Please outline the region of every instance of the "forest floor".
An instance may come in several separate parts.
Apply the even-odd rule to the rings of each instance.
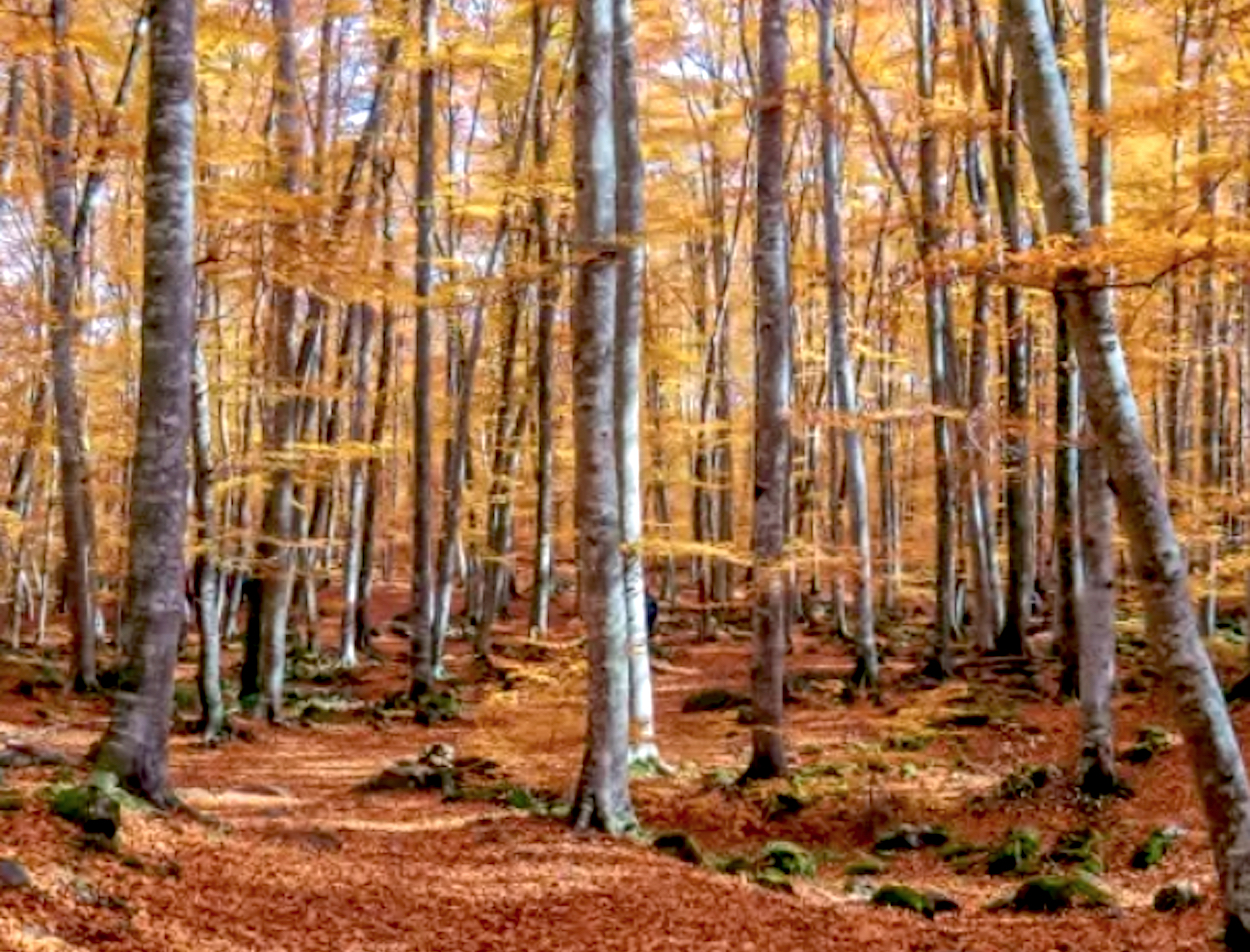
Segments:
[[[660,746],[674,774],[634,781],[634,803],[646,832],[686,830],[703,849],[707,863],[694,866],[637,842],[574,834],[560,819],[497,802],[445,799],[433,791],[362,792],[361,783],[437,741],[494,762],[513,789],[570,794],[581,756],[585,664],[566,595],[550,643],[530,647],[517,609],[499,641],[509,684],[467,688],[461,718],[427,729],[378,703],[404,686],[408,643],[390,635],[377,640],[388,661],[367,663],[353,677],[294,683],[306,714],[281,727],[239,721],[244,737],[207,749],[188,734],[173,738],[173,782],[185,802],[222,823],[127,809],[118,853],[84,848],[72,826],[48,810],[46,789],[82,775],[71,767],[12,768],[0,784],[22,795],[0,815],[0,859],[17,859],[31,875],[29,888],[0,888],[0,951],[106,949],[122,952],[387,952],[391,950],[783,950],[1088,952],[1211,948],[1220,924],[1206,831],[1180,738],[1145,764],[1123,766],[1135,795],[1093,807],[1076,797],[1070,778],[1076,749],[1076,706],[1056,703],[1046,675],[1040,692],[979,669],[938,687],[909,679],[922,630],[915,621],[889,629],[884,703],[843,702],[837,679],[851,671],[849,649],[838,640],[800,629],[788,667],[805,674],[787,711],[794,778],[743,790],[732,783],[745,761],[750,732],[733,710],[682,713],[691,693],[711,686],[746,691],[750,644],[744,619],[713,643],[698,643],[690,615],[663,617],[655,678]],[[954,843],[993,844],[1022,827],[1040,832],[1044,854],[1064,832],[1092,828],[1111,906],[1040,915],[985,908],[1021,885],[1022,876],[991,875],[972,852],[962,865],[930,847],[881,854],[876,876],[849,876],[883,836],[904,826],[942,828]],[[105,702],[70,698],[48,676],[48,655],[31,651],[0,656],[0,737],[83,755],[106,723]],[[1124,748],[1146,727],[1169,722],[1137,635],[1120,634],[1128,659],[1116,715]],[[799,845],[819,863],[814,877],[794,876],[772,889],[712,868],[737,855],[740,868],[776,840]],[[867,902],[875,887],[895,883],[940,891],[960,907],[931,919]],[[1156,890],[1177,879],[1193,882],[1207,898],[1188,912],[1164,914],[1151,908]],[[1182,826],[1177,844],[1150,870],[1132,869],[1130,857],[1154,829]],[[1027,766],[1056,768],[1041,787],[1012,783]],[[374,613],[381,618],[403,606],[400,593],[384,593]],[[463,642],[455,642],[452,673],[467,671]],[[1226,676],[1233,676],[1236,650],[1228,643]],[[1250,709],[1234,712],[1245,737]],[[189,686],[195,673],[189,660],[180,675]],[[179,687],[184,707],[194,689]]]

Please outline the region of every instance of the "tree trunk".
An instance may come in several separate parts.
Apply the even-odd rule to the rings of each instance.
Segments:
[[[916,53],[918,90],[925,116],[920,128],[919,155],[922,214],[920,251],[924,262],[924,293],[929,355],[931,395],[935,411],[933,426],[937,549],[936,556],[937,590],[935,638],[926,670],[941,678],[953,672],[951,652],[955,628],[957,491],[953,457],[952,429],[943,409],[952,405],[953,392],[947,342],[949,317],[943,276],[937,259],[945,245],[939,142],[931,121],[935,94],[936,26],[930,0],[916,0],[918,43]]]
[[[614,123],[617,170],[616,208],[617,250],[615,318],[615,428],[626,625],[629,665],[630,707],[630,762],[658,767],[661,757],[656,741],[646,605],[646,589],[642,549],[643,509],[641,470],[640,405],[643,275],[645,259],[644,172],[639,135],[633,0],[614,0]]]
[[[615,431],[614,343],[616,323],[616,274],[613,260],[616,249],[616,161],[613,131],[613,0],[577,0],[575,33],[576,65],[574,108],[574,176],[578,277],[573,314],[575,482],[577,532],[579,545],[581,615],[586,624],[589,659],[588,731],[585,756],[572,815],[575,828],[597,828],[619,835],[636,825],[629,790],[629,675]]]
[[[219,603],[221,596],[221,578],[217,532],[217,510],[215,494],[215,464],[212,451],[211,412],[207,367],[198,329],[193,342],[191,404],[193,451],[195,470],[194,491],[199,520],[199,541],[203,551],[195,562],[195,578],[197,623],[200,634],[200,661],[198,675],[203,738],[211,742],[221,733],[225,719],[221,678],[221,641]],[[207,312],[211,285],[204,281],[199,293],[202,311]]]
[[[54,44],[51,131],[47,164],[49,183],[48,214],[50,229],[56,237],[52,249],[51,306],[56,319],[52,331],[52,381],[57,420],[57,447],[60,466],[62,522],[74,648],[74,684],[77,691],[96,688],[96,615],[93,578],[94,530],[88,468],[85,456],[83,425],[79,404],[75,347],[79,323],[73,309],[76,290],[76,258],[74,242],[74,96],[71,80],[73,54],[68,37],[72,13],[72,0],[52,0],[52,19]]]
[[[1101,448],[1091,444],[1082,451],[1080,477],[1082,550],[1085,572],[1085,585],[1077,616],[1080,660],[1081,749],[1077,780],[1084,793],[1097,796],[1115,792],[1119,786],[1116,778],[1112,700],[1116,653],[1113,527],[1114,505]],[[1108,6],[1105,0],[1085,0],[1085,45],[1088,81],[1088,106],[1092,116],[1105,117],[1110,109],[1111,93],[1108,29]],[[1103,125],[1092,123],[1088,135],[1088,155],[1091,225],[1098,229],[1110,225],[1112,214],[1111,143]]]
[[[414,604],[412,697],[418,698],[433,688],[437,661],[433,639],[433,618],[435,583],[433,556],[433,484],[431,399],[433,382],[431,356],[430,296],[432,292],[435,213],[435,90],[437,75],[432,59],[437,49],[437,0],[421,0],[421,38],[422,67],[419,73],[417,117],[417,178],[415,202],[417,210],[415,372],[413,386],[413,561],[411,594]],[[445,471],[445,477],[458,479],[459,475]],[[443,530],[450,535],[450,526]]]
[[[122,670],[114,710],[96,758],[97,771],[114,775],[127,788],[158,803],[167,800],[167,746],[178,641],[184,620],[184,534],[187,511],[187,442],[190,428],[191,356],[194,342],[195,21],[194,0],[167,0],[154,6],[145,177],[144,282],[140,392],[134,462],[128,577],[129,614],[135,645]]]
[[[295,537],[294,475],[288,462],[279,462],[266,496],[263,523],[264,540],[258,547],[261,564],[260,623],[261,676],[258,713],[274,721],[281,717],[284,686],[288,618],[294,581],[295,561],[292,545]],[[277,35],[277,57],[275,79],[276,134],[282,191],[293,197],[299,193],[302,158],[302,134],[300,129],[296,40],[292,0],[272,0],[272,16]],[[273,295],[273,341],[274,375],[278,383],[292,390],[299,385],[296,351],[297,290],[282,281],[275,284]],[[266,450],[279,457],[286,455],[298,429],[298,400],[289,393],[276,400],[266,434]],[[298,228],[292,221],[283,219],[275,227],[275,249],[279,275],[287,257],[297,255]]]
[[[784,668],[790,620],[785,553],[790,468],[792,345],[785,190],[785,95],[788,49],[786,0],[763,0],[760,24],[759,61],[756,249],[755,253],[757,344],[756,372],[753,581],[756,590],[754,628],[752,757],[746,772],[747,778],[760,779],[784,775],[788,769],[783,723]]]
[[[1084,374],[1089,414],[1124,514],[1123,518],[1146,611],[1148,632],[1170,670],[1166,683],[1172,693],[1178,720],[1192,755],[1198,787],[1204,803],[1228,921],[1226,940],[1232,947],[1245,948],[1250,941],[1250,790],[1241,754],[1216,675],[1200,639],[1189,591],[1187,565],[1174,531],[1164,486],[1144,435],[1118,333],[1106,293],[1089,272],[1072,267],[1059,274],[1056,296],[1070,323]],[[1019,74],[1034,163],[1050,233],[1088,242],[1090,223],[1066,92],[1061,81],[1046,14],[1040,0],[1007,0],[1004,11]]]
[[[835,113],[834,70],[834,0],[821,0],[819,8],[820,29],[819,64],[823,105],[821,117],[823,210],[828,319],[827,339],[826,404],[830,411],[843,414],[840,435],[843,443],[846,493],[852,540],[856,556],[855,575],[856,611],[854,635],[857,660],[852,682],[875,693],[880,678],[876,643],[871,530],[866,468],[860,430],[858,398],[848,337],[842,212],[843,144]],[[830,482],[831,499],[838,495],[838,487]],[[831,450],[837,435],[831,430],[829,440]]]

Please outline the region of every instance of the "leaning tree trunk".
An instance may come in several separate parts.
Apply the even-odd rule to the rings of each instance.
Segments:
[[[573,313],[575,484],[575,504],[579,554],[581,615],[586,624],[589,659],[588,732],[581,774],[571,819],[577,828],[598,828],[617,835],[636,825],[629,790],[629,679],[619,499],[616,460],[613,357],[616,320],[616,276],[613,258],[616,248],[616,162],[613,129],[613,0],[577,0],[575,38],[577,60],[574,105],[574,170],[578,274]]]
[[[644,259],[644,170],[639,139],[633,0],[614,0],[614,68],[615,144],[617,161],[616,222],[621,244],[617,249],[615,388],[616,442],[628,651],[629,655],[631,762],[657,766],[661,759],[656,741],[642,548],[643,514],[640,426],[641,345]]]
[[[97,771],[115,776],[126,787],[159,803],[167,800],[167,745],[179,635],[184,621],[184,549],[188,478],[186,450],[190,426],[191,358],[194,339],[195,7],[193,0],[165,0],[154,5],[145,178],[144,282],[140,392],[133,473],[128,582],[130,623],[135,647],[124,663],[112,716],[95,760]]]
[[[750,778],[768,778],[786,774],[788,764],[783,732],[784,667],[790,619],[785,552],[790,453],[792,346],[785,189],[785,127],[784,104],[788,52],[786,0],[762,0],[759,65],[756,250],[755,254],[757,343],[755,429],[755,488],[753,581],[756,591],[754,630],[752,756],[745,775]]]
[[[865,460],[858,419],[859,411],[853,364],[848,341],[842,210],[842,182],[843,142],[837,123],[833,90],[834,30],[833,0],[821,0],[819,8],[820,28],[819,63],[823,104],[821,115],[823,203],[826,276],[828,307],[826,404],[830,410],[846,415],[841,427],[844,455],[846,495],[850,512],[851,534],[856,556],[856,612],[854,636],[857,660],[852,682],[875,692],[880,677],[876,644],[871,529]],[[839,487],[831,480],[830,493],[835,500]]]
[[[1200,639],[1189,590],[1187,566],[1172,523],[1165,488],[1142,427],[1124,354],[1105,288],[1098,286],[1097,276],[1076,266],[1059,273],[1056,295],[1069,320],[1085,380],[1089,417],[1106,458],[1112,484],[1118,497],[1146,612],[1148,632],[1167,665],[1176,714],[1192,755],[1198,788],[1205,807],[1228,923],[1226,941],[1236,949],[1250,946],[1250,791],[1242,756],[1214,669]],[[1087,242],[1090,222],[1066,91],[1061,81],[1046,13],[1040,0],[1007,0],[1004,13],[1021,82],[1024,111],[1049,232]]]

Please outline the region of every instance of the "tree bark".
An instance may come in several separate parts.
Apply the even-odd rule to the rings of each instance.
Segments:
[[[1106,292],[1089,272],[1074,266],[1059,274],[1056,295],[1070,322],[1085,379],[1089,415],[1120,502],[1147,617],[1147,630],[1167,665],[1177,719],[1191,751],[1198,788],[1204,804],[1228,922],[1226,942],[1243,949],[1250,943],[1250,790],[1240,750],[1215,672],[1201,641],[1189,589],[1186,562],[1174,530],[1163,483],[1143,431],[1117,329]],[[1035,171],[1043,197],[1048,231],[1084,242],[1089,240],[1090,221],[1066,92],[1060,77],[1053,40],[1041,0],[1005,0],[1006,22],[1019,75]]]
[[[585,755],[572,815],[575,828],[598,828],[617,835],[636,826],[629,790],[629,675],[615,431],[614,341],[616,322],[616,207],[616,161],[613,131],[613,0],[577,0],[575,29],[576,69],[574,107],[574,189],[577,221],[575,254],[579,263],[573,315],[574,378],[575,504],[579,551],[581,615],[586,624],[589,661],[588,729]]]
[[[843,416],[840,428],[832,428],[828,438],[831,450],[838,435],[842,436],[846,491],[852,541],[856,556],[855,575],[856,611],[854,635],[857,662],[852,682],[875,693],[880,679],[875,630],[872,547],[866,467],[860,430],[858,398],[848,336],[843,237],[843,144],[835,113],[834,68],[834,0],[821,0],[819,7],[819,66],[822,96],[821,139],[825,263],[828,316],[827,337],[826,408]],[[830,482],[831,508],[836,508],[837,486]]]
[[[747,778],[760,779],[784,775],[788,768],[783,726],[784,668],[790,621],[785,554],[790,471],[792,344],[785,190],[785,121],[784,108],[788,51],[786,0],[762,0],[759,47],[759,84],[756,121],[758,130],[756,250],[755,254],[757,345],[756,370],[753,582],[756,587],[752,676],[753,727],[751,760],[746,771]]]
[[[128,602],[135,647],[123,666],[114,710],[96,758],[96,770],[113,775],[130,790],[161,803],[167,799],[167,745],[178,640],[185,619],[183,538],[186,524],[188,479],[186,450],[190,427],[191,359],[195,331],[194,200],[195,150],[195,6],[193,0],[166,0],[154,6],[145,175],[144,287],[141,370],[130,531]]]
[[[437,49],[437,0],[421,0],[421,52],[423,58],[418,80],[416,209],[417,213],[415,371],[413,386],[413,560],[411,593],[414,605],[412,695],[415,699],[431,690],[434,683],[436,662],[433,635],[434,589],[432,422],[431,304],[435,215],[435,138],[437,73],[432,59]],[[445,473],[449,477],[458,479],[458,474]]]

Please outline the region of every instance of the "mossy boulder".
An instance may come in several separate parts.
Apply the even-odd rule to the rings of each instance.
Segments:
[[[1156,828],[1152,830],[1145,840],[1134,853],[1130,861],[1132,868],[1140,870],[1150,869],[1161,861],[1173,845],[1180,840],[1184,833],[1183,827],[1175,826],[1170,826],[1165,828]]]
[[[1095,883],[1081,876],[1063,876],[1049,875],[1035,877],[1022,884],[1011,897],[991,904],[992,909],[1009,909],[1019,912],[1046,913],[1057,913],[1079,905],[1095,907],[1107,907],[1112,905],[1111,897]]]
[[[1024,765],[1008,774],[999,785],[998,796],[1004,800],[1012,800],[1023,799],[1034,795],[1059,775],[1058,769],[1050,765]]]
[[[989,856],[986,870],[992,875],[1020,874],[1030,872],[1035,868],[1041,845],[1040,836],[1037,831],[1029,828],[1010,829],[1003,842],[994,849]]]
[[[875,876],[883,874],[888,867],[879,859],[869,857],[850,862],[844,868],[844,874],[848,876]]]
[[[940,893],[932,891],[923,891],[901,884],[890,884],[881,887],[873,894],[870,901],[874,905],[905,909],[919,914],[932,920],[938,912],[954,911],[958,910],[958,904],[952,899]]]
[[[24,797],[20,790],[12,789],[0,789],[0,812],[16,812],[21,810],[24,805]]]
[[[884,853],[916,850],[926,847],[942,847],[950,840],[949,834],[941,827],[924,827],[904,824],[891,830],[879,839],[874,846],[874,851]]]
[[[817,865],[815,859],[811,853],[798,845],[783,841],[775,841],[767,844],[761,852],[759,860],[761,870],[768,869],[775,869],[787,876],[798,876],[809,878],[815,875]]]
[[[1061,834],[1054,848],[1045,858],[1048,862],[1061,866],[1075,866],[1087,872],[1098,874],[1103,871],[1103,863],[1098,853],[1099,836],[1090,828],[1081,828]]]

